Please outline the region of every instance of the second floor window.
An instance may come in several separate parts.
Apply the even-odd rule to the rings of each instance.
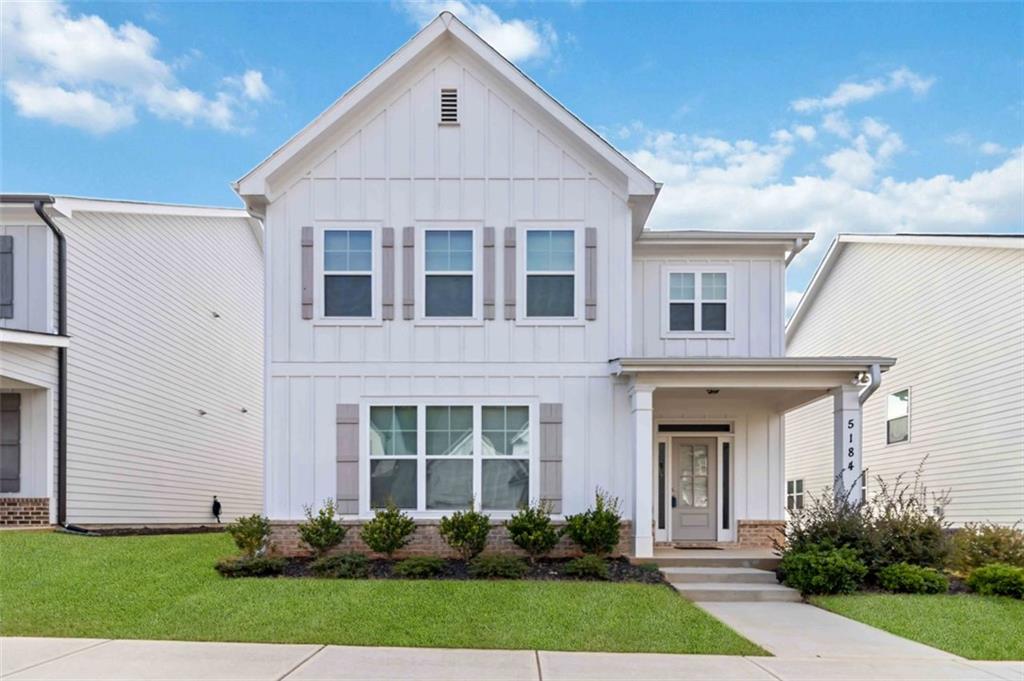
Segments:
[[[526,316],[536,318],[548,317],[557,318],[575,318],[575,233],[571,230],[531,230],[526,231]]]
[[[473,234],[471,230],[427,230],[425,234],[424,289],[424,312],[426,317],[464,318],[473,316]]]
[[[325,230],[324,234],[323,265],[324,317],[356,318],[372,316],[372,234],[370,230]]]
[[[724,272],[670,272],[668,286],[668,330],[673,332],[728,331],[728,274]]]
[[[909,408],[910,392],[908,388],[889,395],[887,400],[886,437],[887,445],[909,441]]]

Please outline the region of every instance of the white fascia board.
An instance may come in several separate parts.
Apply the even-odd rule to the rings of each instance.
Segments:
[[[53,334],[7,329],[0,329],[0,343],[48,347],[60,347],[67,348],[70,344],[70,337]]]
[[[174,204],[153,203],[138,201],[57,196],[53,205],[53,211],[72,219],[75,211],[115,214],[131,214],[199,217],[239,219],[251,219],[249,213],[243,208],[210,207]]]
[[[781,357],[759,358],[620,358],[609,362],[612,375],[645,373],[700,372],[763,373],[861,371],[877,364],[881,371],[885,371],[896,363],[895,358],[885,357]]]
[[[847,243],[864,243],[893,244],[925,246],[970,247],[993,248],[1024,249],[1024,237],[1013,234],[980,234],[974,235],[964,234],[850,234],[839,234],[840,241]]]

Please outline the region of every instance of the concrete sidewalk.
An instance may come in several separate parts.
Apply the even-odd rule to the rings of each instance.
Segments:
[[[197,642],[73,639],[0,638],[0,678],[15,680],[41,679],[224,680],[360,680],[424,681],[438,679],[493,681],[552,681],[622,679],[680,680],[723,679],[778,681],[868,679],[893,679],[1007,681],[1024,681],[1024,663],[969,662],[950,655],[913,658],[849,657],[738,657],[723,656],[397,648]]]

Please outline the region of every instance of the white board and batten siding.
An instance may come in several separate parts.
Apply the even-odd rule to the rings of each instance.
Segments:
[[[631,458],[621,454],[629,451],[628,397],[624,385],[615,385],[609,375],[607,360],[627,352],[628,288],[619,284],[627,277],[631,255],[631,222],[626,179],[575,137],[558,128],[534,103],[494,74],[475,56],[450,41],[445,49],[425,54],[409,72],[370,96],[332,138],[307,149],[288,180],[273,180],[280,188],[266,210],[266,241],[269,369],[268,412],[267,513],[273,518],[300,518],[303,506],[335,495],[335,405],[394,398],[396,405],[417,397],[457,399],[470,402],[506,398],[563,405],[564,451],[563,472],[565,509],[584,508],[599,485],[631,504]],[[317,262],[322,258],[322,228],[347,227],[395,228],[395,319],[352,324],[323,317],[319,292],[311,321],[301,317],[301,230],[314,226]],[[471,227],[478,241],[484,228],[495,229],[494,318],[436,324],[424,318],[403,319],[402,299],[406,275],[401,256],[403,227],[415,227],[419,255],[424,227]],[[525,228],[547,226],[576,228],[577,320],[555,324],[505,318],[504,232],[509,227],[517,230],[517,276],[521,275]],[[584,240],[587,227],[597,231],[596,320],[584,319]],[[439,92],[442,87],[459,88],[459,125],[438,125]],[[483,292],[479,266],[474,283],[478,297]],[[607,415],[622,414],[621,424]],[[519,307],[525,303],[520,282]]]
[[[68,521],[81,524],[198,524],[211,522],[212,495],[222,500],[225,519],[262,509],[262,309],[261,305],[262,257],[252,220],[237,210],[233,218],[186,214],[155,214],[74,210],[72,217],[57,220],[68,240],[68,329],[72,339],[68,354]]]
[[[0,211],[0,236],[10,237],[13,272],[13,295],[11,316],[0,316],[0,329],[9,329],[42,333],[55,333],[56,323],[54,298],[56,294],[54,261],[56,257],[54,239],[48,227],[27,210],[13,210],[8,208]]]
[[[931,491],[950,489],[951,501],[946,518],[956,524],[975,521],[1016,522],[1024,519],[1024,250],[1019,239],[1013,248],[1006,238],[990,237],[988,243],[1005,247],[957,246],[955,237],[938,237],[914,244],[912,236],[899,243],[882,240],[844,243],[826,279],[787,341],[789,355],[854,354],[895,356],[899,360],[864,407],[863,458],[869,472],[868,495],[872,494],[875,475],[890,480],[903,473],[910,478],[926,455],[923,481]],[[826,399],[786,415],[787,479],[804,478],[804,490],[817,491],[830,483],[831,411]],[[886,445],[886,396],[902,389],[910,389],[910,442]]]

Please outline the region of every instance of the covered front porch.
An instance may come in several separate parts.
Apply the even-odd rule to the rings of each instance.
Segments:
[[[617,359],[611,363],[612,373],[628,383],[631,402],[634,470],[634,556],[646,559],[669,547],[705,547],[768,550],[781,540],[785,522],[785,468],[783,418],[786,411],[831,394],[835,412],[834,471],[852,501],[859,501],[860,487],[853,483],[861,476],[861,405],[880,383],[882,373],[895,363],[894,359],[878,357],[779,358],[741,358]]]

